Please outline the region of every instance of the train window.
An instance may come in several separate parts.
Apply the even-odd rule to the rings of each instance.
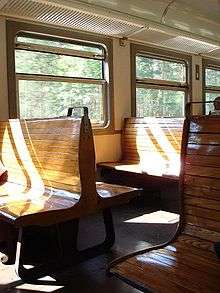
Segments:
[[[49,39],[43,37],[32,35],[30,36],[17,36],[16,40],[15,59],[16,80],[18,91],[19,109],[20,117],[28,119],[35,118],[47,118],[63,116],[67,114],[67,108],[73,106],[88,106],[92,123],[104,126],[106,121],[107,83],[105,76],[106,55],[105,48],[100,45],[95,45],[88,43],[75,41],[75,42],[57,39]]]
[[[219,68],[215,67],[206,67],[205,70],[205,101],[212,101],[218,96],[220,96],[220,66]],[[206,114],[207,114],[211,111],[213,111],[213,105],[212,103],[206,105]]]
[[[136,68],[136,117],[146,117],[150,116],[157,117],[183,117],[184,113],[185,97],[187,88],[186,67],[186,63],[183,61],[176,60],[160,57],[141,54],[137,53],[135,62]]]

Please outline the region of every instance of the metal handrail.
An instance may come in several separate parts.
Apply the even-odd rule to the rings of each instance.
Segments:
[[[191,115],[192,108],[192,104],[202,104],[204,106],[206,104],[210,104],[212,103],[213,105],[213,101],[197,101],[193,102],[190,102],[186,103],[185,108],[185,116],[187,117]]]

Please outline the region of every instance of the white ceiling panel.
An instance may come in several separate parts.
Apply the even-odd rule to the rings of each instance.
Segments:
[[[175,1],[169,8],[164,19],[164,24],[168,26],[200,36],[208,39],[215,40],[220,40],[220,1],[218,5],[214,5],[215,10],[211,14],[209,6],[213,6],[211,4],[217,1],[206,1],[207,13],[201,9],[200,5],[198,5],[197,9],[193,9],[193,7],[196,7],[194,1],[191,1],[192,5],[184,5]],[[216,12],[219,16],[217,18]]]
[[[98,7],[103,7],[129,15],[130,15],[142,18],[146,20],[149,20],[156,21],[160,22],[161,18],[161,16],[167,5],[169,4],[170,0],[117,0],[79,0],[79,2],[84,3],[96,5]]]

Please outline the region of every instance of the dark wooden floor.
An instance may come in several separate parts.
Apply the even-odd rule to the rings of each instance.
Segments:
[[[136,202],[131,204],[122,206],[114,209],[113,212],[116,231],[116,242],[112,249],[108,254],[97,257],[82,264],[74,267],[64,272],[59,273],[59,279],[64,280],[68,280],[68,285],[58,286],[55,282],[54,285],[49,284],[41,285],[23,284],[16,275],[13,266],[8,266],[0,265],[0,292],[24,293],[47,292],[56,292],[63,293],[67,292],[80,293],[97,293],[101,292],[108,293],[134,293],[141,292],[112,277],[106,276],[106,267],[109,261],[118,256],[140,249],[146,248],[166,241],[172,236],[176,229],[178,218],[176,214],[166,213],[159,211],[161,207],[157,208],[150,208],[148,204],[143,204],[143,202]],[[81,248],[95,244],[103,240],[103,226],[100,215],[93,216],[83,219],[80,224],[80,234],[78,246]],[[49,276],[47,280],[52,280]]]

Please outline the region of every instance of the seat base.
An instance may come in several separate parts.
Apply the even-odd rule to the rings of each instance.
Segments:
[[[56,242],[56,249],[57,253],[55,254],[53,259],[44,259],[43,262],[39,259],[34,259],[31,253],[32,247],[30,249],[28,253],[25,248],[29,248],[25,244],[25,233],[27,228],[20,228],[18,241],[17,245],[16,264],[16,271],[18,275],[23,281],[28,283],[37,282],[39,278],[41,278],[47,275],[53,274],[57,271],[61,271],[70,266],[75,265],[81,262],[97,256],[104,253],[110,249],[113,245],[115,240],[115,235],[113,221],[111,211],[110,209],[105,209],[103,212],[103,218],[105,227],[106,235],[105,239],[102,243],[86,249],[79,251],[77,248],[77,240],[79,225],[79,219],[72,220],[67,222],[61,223],[52,227],[56,230],[56,239],[53,240]],[[29,269],[25,268],[25,265],[32,265],[35,266]]]

